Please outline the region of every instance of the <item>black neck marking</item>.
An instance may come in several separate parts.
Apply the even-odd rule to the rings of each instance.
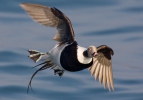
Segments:
[[[88,53],[86,49],[83,53],[84,58],[85,57],[88,57]]]
[[[60,61],[61,65],[65,70],[72,71],[72,72],[79,71],[85,69],[89,67],[93,64],[93,58],[91,62],[87,64],[83,64],[78,61],[77,56],[77,45],[78,45],[76,41],[73,42],[73,43],[64,48],[64,49],[61,53]]]

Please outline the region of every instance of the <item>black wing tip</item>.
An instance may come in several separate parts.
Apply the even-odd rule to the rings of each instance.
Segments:
[[[58,9],[56,7],[52,7],[50,8],[52,13],[57,17],[61,19],[65,19],[63,12],[62,12]]]
[[[106,45],[100,45],[102,46],[98,46],[97,49],[98,51],[99,49],[99,51],[104,49],[109,51],[110,53],[110,55],[114,55],[114,52],[112,48]]]
[[[111,56],[115,55],[114,54],[114,52],[109,46],[105,45],[102,45],[97,47],[97,51],[98,53],[102,53],[104,57],[105,57],[109,60],[111,60]]]

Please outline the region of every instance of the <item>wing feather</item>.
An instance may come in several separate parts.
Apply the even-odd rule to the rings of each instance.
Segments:
[[[103,59],[101,58],[97,58],[98,60],[97,61],[97,65],[96,63],[97,68],[95,70],[95,75],[94,73],[95,81],[97,79],[99,75],[100,69],[101,64],[99,62]]]
[[[107,88],[108,86],[109,91],[114,90],[113,76],[112,71],[111,55],[115,54],[114,53],[113,50],[109,47],[105,45],[104,45],[97,47],[98,56],[93,58],[95,62],[94,61],[93,65],[89,68],[92,76],[93,74],[95,79],[96,79],[98,78],[100,83],[102,83],[105,89],[107,85]]]
[[[94,76],[95,80],[96,80],[99,74],[100,68],[100,63],[98,63],[97,66],[97,68],[96,68]]]
[[[103,75],[103,69],[104,65],[102,63],[104,63],[104,59],[102,59],[102,62],[100,68],[99,75],[99,82],[102,83]]]
[[[74,31],[73,30],[72,25],[68,17],[61,12],[61,11],[56,8],[53,8],[49,7],[36,4],[21,4],[20,6],[28,13],[33,20],[39,23],[48,27],[52,27],[57,28],[58,32],[53,39],[59,42],[59,44],[62,44],[66,42],[69,43],[73,43],[71,42],[75,41]]]
[[[110,86],[109,73],[109,67],[107,65],[106,70],[106,74],[107,80],[107,84],[109,91],[111,91]]]
[[[106,66],[104,64],[103,71],[103,85],[105,89],[106,87],[107,80],[106,75]]]
[[[110,82],[112,90],[114,90],[114,86],[113,79],[112,70],[112,66],[110,66],[109,69],[109,74]]]
[[[92,76],[95,72],[95,70],[97,66],[98,61],[97,62],[97,59],[91,68],[91,74]]]

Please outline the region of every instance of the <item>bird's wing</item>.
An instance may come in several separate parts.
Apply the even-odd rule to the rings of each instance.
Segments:
[[[53,8],[49,7],[36,4],[22,4],[20,5],[33,19],[33,20],[41,24],[49,27],[53,27],[57,28],[58,32],[57,33],[53,39],[57,41],[61,44],[66,43],[64,42],[70,43],[74,41],[75,39],[74,33],[71,22],[70,22],[69,18],[65,15],[59,10],[57,8]]]
[[[113,50],[109,47],[105,45],[100,45],[102,46],[97,47],[98,56],[94,57],[93,59],[94,63],[93,64],[89,69],[91,73],[91,75],[92,75],[96,78],[94,79],[99,79],[99,82],[103,84],[103,85],[105,89],[107,85],[109,90],[109,91],[114,90],[114,84],[113,79],[112,68],[111,55],[115,54],[114,53]]]

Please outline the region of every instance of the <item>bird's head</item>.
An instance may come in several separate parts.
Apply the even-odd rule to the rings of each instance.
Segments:
[[[98,49],[94,46],[89,46],[88,49],[83,52],[84,56],[90,58],[94,57],[98,55],[97,50]]]

